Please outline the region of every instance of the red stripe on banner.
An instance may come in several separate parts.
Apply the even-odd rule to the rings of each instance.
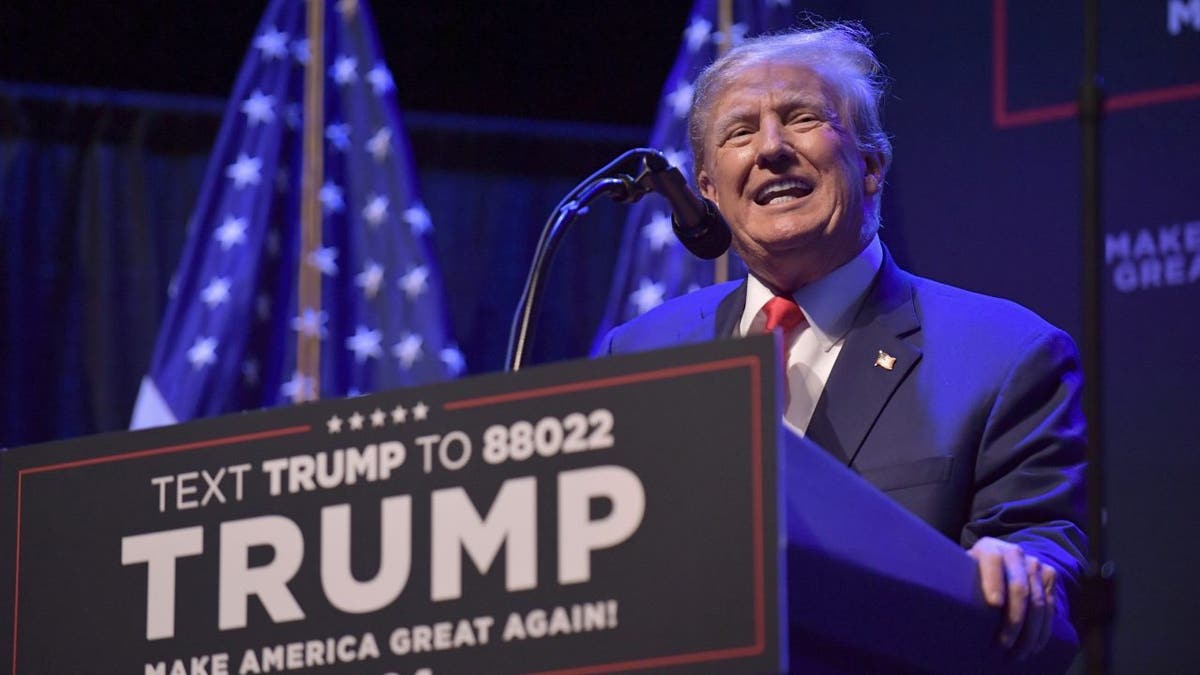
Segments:
[[[245,434],[217,438],[144,450],[28,468],[18,471],[18,479],[16,513],[16,532],[14,574],[12,662],[12,675],[17,675],[17,652],[20,565],[23,477],[27,474],[35,474],[99,464],[160,455],[201,448],[232,444],[241,442],[294,435],[311,431],[312,425],[295,426]]]
[[[993,0],[993,122],[997,128],[1011,128],[1076,118],[1079,105],[1075,102],[1066,102],[1012,111],[1007,109],[1007,41],[1008,37],[1007,14],[1007,0]],[[1105,99],[1103,108],[1105,112],[1114,112],[1148,106],[1200,98],[1200,82],[1109,96]]]
[[[751,372],[750,419],[756,422],[751,425],[751,465],[754,580],[754,642],[747,646],[625,661],[535,673],[532,675],[571,675],[614,672],[635,668],[651,668],[760,655],[766,648],[765,593],[765,550],[762,476],[763,456],[762,428],[756,421],[762,418],[763,404],[759,385],[762,375],[761,359],[753,356],[745,356],[692,365],[667,368],[568,384],[446,402],[442,407],[448,411],[610,387],[741,367],[748,367]]]

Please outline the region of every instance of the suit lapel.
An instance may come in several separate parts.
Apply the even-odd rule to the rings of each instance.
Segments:
[[[853,462],[867,435],[893,393],[922,356],[921,349],[905,338],[921,329],[912,295],[911,282],[886,252],[882,267],[847,336],[806,431],[806,436],[849,465]]]

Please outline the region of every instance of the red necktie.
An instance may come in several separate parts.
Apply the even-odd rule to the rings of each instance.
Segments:
[[[779,328],[783,330],[784,338],[781,343],[780,364],[783,380],[783,402],[782,409],[786,411],[790,398],[790,390],[788,384],[788,357],[790,344],[787,336],[797,327],[806,321],[804,314],[793,298],[789,296],[775,296],[765,304],[763,311],[766,317],[765,331],[769,332]]]
[[[805,321],[803,312],[792,297],[775,296],[765,304],[763,310],[766,317],[765,331],[771,331],[777,328],[782,328],[785,334],[790,332],[801,323]]]

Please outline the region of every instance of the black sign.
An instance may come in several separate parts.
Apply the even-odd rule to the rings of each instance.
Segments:
[[[783,606],[780,601],[774,392],[770,390],[773,342],[766,338],[534,369],[524,372],[18,449],[3,452],[3,589],[7,673],[127,673],[134,674],[598,672],[646,669],[697,672],[772,672],[780,669]]]

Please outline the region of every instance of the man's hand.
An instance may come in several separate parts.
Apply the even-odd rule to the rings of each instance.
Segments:
[[[984,596],[989,605],[1003,609],[1004,621],[999,634],[1000,643],[1011,650],[1015,658],[1024,659],[1042,649],[1048,641],[1057,609],[1055,597],[1056,570],[1026,552],[1018,545],[985,536],[975,543],[967,552],[979,565]]]

